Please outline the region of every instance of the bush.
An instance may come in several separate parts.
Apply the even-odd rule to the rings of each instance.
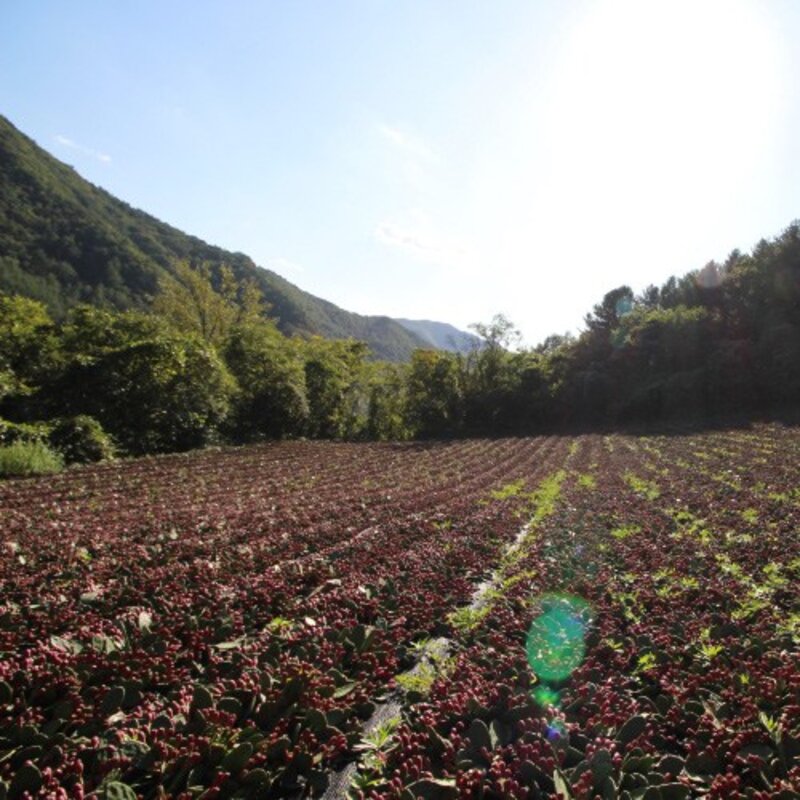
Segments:
[[[18,441],[10,445],[0,448],[0,477],[24,476],[46,474],[60,471],[63,467],[63,460],[59,454],[52,451],[47,445],[40,441]]]
[[[0,447],[20,443],[45,442],[49,435],[50,430],[47,423],[14,423],[0,418]]]
[[[114,446],[113,441],[97,420],[90,416],[84,415],[79,415],[74,417],[63,418],[55,421],[49,436],[49,444],[62,454],[67,463],[90,463],[114,458]]]

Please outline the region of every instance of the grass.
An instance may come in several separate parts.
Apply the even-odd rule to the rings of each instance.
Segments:
[[[37,441],[25,442],[20,441],[0,448],[0,477],[15,477],[48,474],[58,472],[64,468],[63,460],[60,455],[52,451],[46,444]]]

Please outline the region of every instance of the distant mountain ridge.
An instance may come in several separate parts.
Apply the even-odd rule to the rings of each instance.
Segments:
[[[428,343],[428,347],[458,353],[466,353],[480,346],[482,340],[476,336],[461,330],[447,323],[425,320],[412,320],[401,318],[395,318],[396,322]]]
[[[213,269],[227,263],[238,277],[256,280],[283,334],[317,334],[329,338],[355,338],[366,342],[376,357],[397,362],[408,359],[415,348],[430,347],[430,342],[387,316],[366,316],[352,313],[300,289],[271,270],[258,267],[248,256],[212,246],[132,207],[82,178],[73,168],[55,159],[0,115],[0,291],[22,294],[43,301],[57,316],[81,301],[120,309],[146,309],[162,276],[173,273],[175,262],[207,263]]]

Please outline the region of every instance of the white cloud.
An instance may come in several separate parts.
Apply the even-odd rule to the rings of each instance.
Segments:
[[[104,152],[98,151],[80,144],[69,138],[61,134],[57,134],[53,139],[62,146],[82,154],[93,158],[107,165],[112,162],[112,157],[108,154]]]

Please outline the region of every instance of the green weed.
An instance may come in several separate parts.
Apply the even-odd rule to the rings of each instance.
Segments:
[[[657,484],[642,478],[629,471],[623,475],[624,480],[631,488],[635,492],[646,499],[652,501],[657,500],[661,494],[660,489]]]
[[[489,613],[490,608],[489,604],[476,608],[466,606],[459,608],[448,614],[447,619],[451,626],[459,632],[465,633],[475,629]]]
[[[611,530],[611,536],[619,540],[622,540],[641,531],[641,525],[629,524],[627,525],[620,526]]]
[[[754,524],[758,522],[759,516],[757,509],[753,508],[747,508],[741,512],[741,515],[744,520],[750,524]]]
[[[505,500],[520,495],[525,485],[525,479],[517,479],[519,480],[507,484],[500,488],[491,492],[491,498],[495,500]]]

